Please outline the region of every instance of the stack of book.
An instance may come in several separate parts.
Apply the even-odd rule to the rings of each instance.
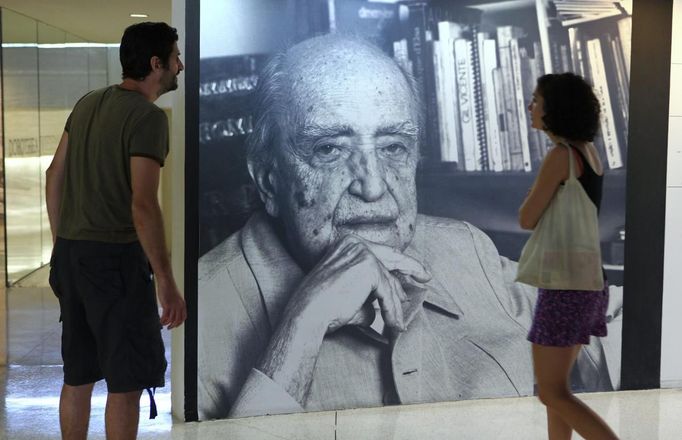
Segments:
[[[503,22],[506,16],[505,1],[495,5],[500,25],[495,25],[495,20],[482,20],[483,8],[455,6],[450,1],[401,1],[399,15],[403,28],[402,38],[393,42],[393,54],[398,63],[413,73],[422,90],[426,110],[425,155],[430,162],[446,163],[460,171],[513,171],[528,172],[537,169],[551,146],[542,132],[531,128],[528,106],[538,77],[546,73],[571,71],[583,76],[592,83],[602,107],[600,132],[595,142],[608,169],[623,168],[628,116],[631,21],[625,2],[573,0],[536,0],[536,4],[523,10],[524,19],[518,20],[518,10],[509,11],[509,16],[516,15],[514,26]]]
[[[556,10],[557,17],[563,26],[572,26],[606,18],[620,16],[627,11],[622,1],[604,0],[553,0],[552,2]]]
[[[405,38],[394,42],[393,52],[396,59],[402,66],[412,66],[412,71],[423,89],[427,115],[427,156],[431,161],[451,163],[459,171],[531,171],[542,161],[547,150],[546,142],[539,132],[530,128],[527,106],[534,89],[536,78],[544,73],[542,54],[539,42],[528,38],[525,29],[512,25],[499,26],[492,32],[484,32],[480,23],[481,11],[473,8],[446,8],[430,2],[402,1],[407,13],[400,16],[407,26]]]
[[[544,36],[549,43],[550,65],[553,72],[571,71],[581,75],[593,84],[595,92],[601,103],[600,131],[595,142],[608,169],[622,168],[625,164],[625,145],[627,138],[629,94],[630,55],[632,18],[627,12],[632,8],[625,2],[603,1],[554,0],[542,12],[546,12],[547,32]]]

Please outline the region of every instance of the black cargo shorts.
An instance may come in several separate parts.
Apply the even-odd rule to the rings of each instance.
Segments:
[[[164,376],[167,365],[151,268],[139,242],[120,244],[58,238],[53,252],[49,282],[60,303],[62,326],[62,355],[64,366],[64,384],[75,386],[92,383],[104,378],[109,392],[116,393],[134,391],[164,386]]]

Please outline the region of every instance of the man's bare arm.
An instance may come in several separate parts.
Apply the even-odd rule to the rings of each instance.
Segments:
[[[171,329],[182,324],[186,318],[186,309],[184,301],[175,282],[165,241],[162,214],[158,200],[158,191],[160,176],[160,164],[151,158],[133,156],[131,160],[132,208],[134,225],[141,244],[153,268],[157,282],[158,289],[157,293],[163,310],[161,318],[161,324]]]
[[[50,165],[46,171],[46,200],[48,215],[53,242],[55,242],[59,223],[59,215],[61,203],[61,199],[65,172],[66,154],[68,143],[68,133],[64,131],[58,145],[56,152]]]

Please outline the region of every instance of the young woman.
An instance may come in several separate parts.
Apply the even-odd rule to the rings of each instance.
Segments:
[[[606,336],[605,316],[608,302],[608,288],[605,283],[603,291],[553,290],[540,288],[531,329],[528,338],[532,345],[533,359],[539,398],[547,409],[549,440],[570,439],[573,429],[586,439],[617,439],[616,435],[598,415],[572,394],[569,379],[570,373],[582,344],[588,344],[590,335]],[[519,223],[523,229],[534,229],[559,188],[569,176],[569,155],[573,156],[575,173],[587,194],[598,209],[601,201],[603,170],[598,154],[592,142],[599,125],[600,107],[590,85],[581,77],[571,73],[545,75],[539,78],[529,109],[533,128],[543,130],[555,145],[547,154],[535,180],[519,211]]]

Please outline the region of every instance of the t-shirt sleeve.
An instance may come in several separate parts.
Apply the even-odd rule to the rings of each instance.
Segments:
[[[68,133],[70,129],[72,114],[73,113],[70,113],[65,124],[64,131]]]
[[[143,117],[136,125],[132,131],[130,138],[129,151],[130,156],[138,156],[147,157],[156,160],[162,167],[169,150],[168,120],[166,114],[161,110],[151,112]]]
[[[92,93],[94,92],[92,90],[84,95],[78,100],[74,106],[72,111],[69,115],[65,124],[64,131],[68,133],[69,133],[71,125],[72,120],[73,112],[83,100],[85,98]]]

